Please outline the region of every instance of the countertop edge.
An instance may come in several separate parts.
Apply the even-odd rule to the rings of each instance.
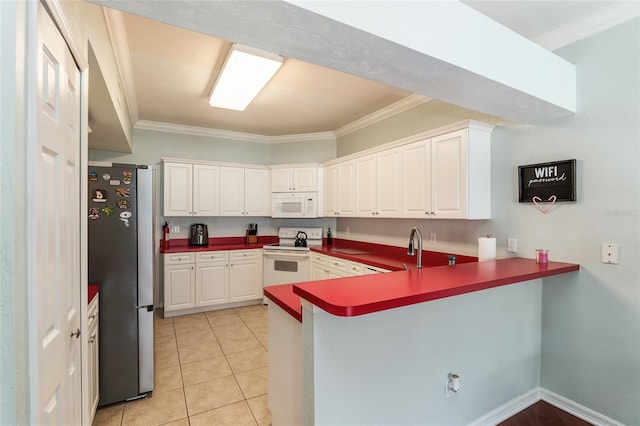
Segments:
[[[516,273],[491,279],[484,279],[462,283],[446,288],[421,292],[365,303],[357,303],[341,304],[323,299],[312,291],[301,287],[308,283],[293,284],[292,292],[325,311],[334,315],[346,317],[363,315],[413,304],[427,302],[433,300],[460,295],[516,283],[578,271],[581,265],[556,262],[551,262],[551,269],[541,269],[532,272]],[[507,263],[514,260],[522,260],[522,258],[501,259],[500,263]],[[321,282],[311,282],[316,286],[321,286]],[[361,277],[354,277],[353,281]],[[535,263],[534,259],[529,261]]]

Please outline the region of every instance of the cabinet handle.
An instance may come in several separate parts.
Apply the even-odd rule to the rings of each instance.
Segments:
[[[91,315],[89,316],[89,320],[91,320],[95,318],[96,316],[96,314]]]
[[[76,331],[71,333],[70,336],[72,338],[74,337],[79,338],[81,334],[81,332],[79,328]]]
[[[95,336],[96,338],[95,334],[89,338],[88,343],[93,343],[95,340]]]

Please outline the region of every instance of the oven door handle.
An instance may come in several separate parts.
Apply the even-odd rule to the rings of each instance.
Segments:
[[[266,257],[283,258],[281,257],[298,258],[306,258],[310,257],[310,252],[300,253],[288,251],[283,251],[281,250],[272,252],[270,251],[263,250],[263,255]]]

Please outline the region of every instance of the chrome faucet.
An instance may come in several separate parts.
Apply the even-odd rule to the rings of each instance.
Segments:
[[[407,254],[411,256],[415,256],[414,244],[414,240],[417,233],[418,238],[417,242],[418,248],[417,262],[416,267],[421,270],[422,266],[422,234],[418,227],[413,227],[410,234],[410,239]]]

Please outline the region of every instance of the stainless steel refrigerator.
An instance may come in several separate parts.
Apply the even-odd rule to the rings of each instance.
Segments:
[[[89,283],[99,283],[99,380],[100,406],[139,397],[153,390],[154,383],[153,368],[153,289],[152,186],[151,169],[144,166],[113,164],[109,167],[90,165],[88,169],[88,273]]]

